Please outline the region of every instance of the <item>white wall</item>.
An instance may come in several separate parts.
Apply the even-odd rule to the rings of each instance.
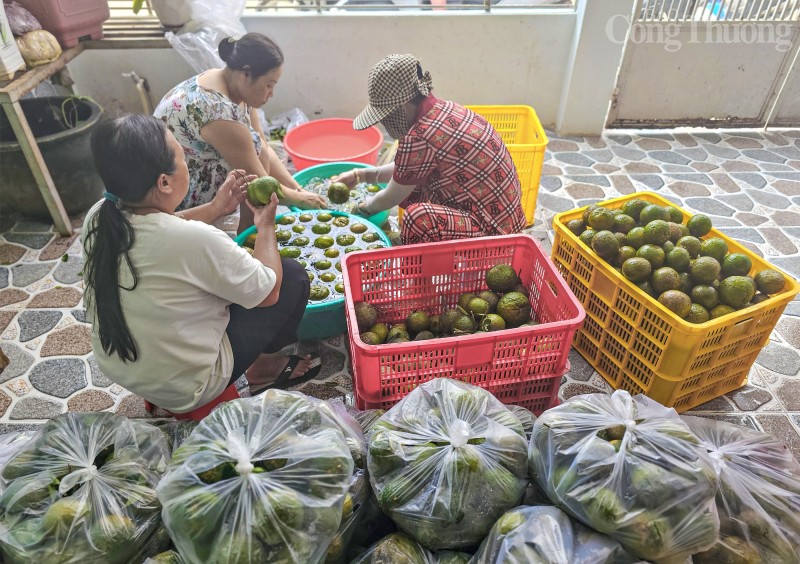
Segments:
[[[133,81],[121,75],[134,70],[139,76],[148,80],[154,105],[172,86],[193,75],[191,67],[173,49],[87,49],[79,57],[69,64],[69,71],[75,83],[74,88],[77,93],[90,96],[102,106],[107,113],[143,112]]]
[[[287,62],[274,105],[280,109],[296,105],[321,117],[356,115],[367,101],[366,89],[368,72],[373,65],[389,53],[413,53],[432,74],[435,92],[440,96],[467,104],[524,104],[533,106],[544,122],[553,126],[560,101],[560,88],[564,80],[575,23],[575,13],[551,15],[541,14],[521,15],[478,14],[418,16],[411,15],[381,16],[337,15],[332,17],[288,18],[251,18],[244,23],[248,28],[274,37],[286,54]]]
[[[275,96],[264,109],[268,115],[298,106],[312,117],[354,116],[366,102],[366,82],[369,69],[388,53],[409,52],[415,54],[432,74],[436,92],[441,96],[467,104],[525,104],[533,106],[546,127],[555,124],[575,26],[575,13],[568,10],[545,11],[513,14],[429,14],[423,16],[408,14],[384,16],[373,14],[313,14],[257,16],[243,18],[247,30],[262,32],[274,38],[284,51],[286,64]],[[141,111],[133,82],[120,74],[133,70],[149,81],[155,103],[171,86],[194,74],[187,63],[174,51],[167,49],[87,50],[69,66],[78,92],[90,95],[110,111]]]
[[[616,41],[613,35],[609,35],[607,22],[612,22],[620,16],[632,13],[636,0],[605,0],[601,2],[585,0],[578,3],[577,25],[571,49],[570,64],[567,70],[556,127],[560,133],[573,135],[596,134],[603,130],[613,91],[616,85],[618,71],[624,50],[624,41]]]
[[[268,116],[299,106],[311,119],[326,117],[347,117],[356,115],[366,103],[366,82],[369,69],[387,54],[395,52],[414,53],[432,73],[436,94],[466,104],[522,104],[534,106],[544,126],[564,135],[599,134],[603,128],[624,45],[610,40],[606,31],[607,20],[620,16],[629,17],[634,0],[578,0],[578,9],[547,9],[485,14],[480,12],[448,13],[308,13],[247,16],[242,20],[247,30],[261,32],[274,38],[287,56],[283,76],[272,101],[264,108]],[[187,63],[172,49],[88,50],[69,66],[80,93],[90,95],[109,111],[142,111],[133,83],[120,74],[133,70],[150,82],[153,100],[156,104],[169,88],[194,73]]]

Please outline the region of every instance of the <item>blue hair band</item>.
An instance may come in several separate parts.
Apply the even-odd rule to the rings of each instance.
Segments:
[[[111,201],[111,202],[116,204],[119,203],[119,197],[113,194],[106,191],[103,193],[103,197],[107,200]]]

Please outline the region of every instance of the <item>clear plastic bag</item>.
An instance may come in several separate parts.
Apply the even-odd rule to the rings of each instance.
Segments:
[[[785,446],[770,436],[747,428],[720,421],[684,416],[683,420],[700,439],[714,462],[719,480],[716,502],[720,520],[720,541],[710,550],[692,557],[696,564],[723,562],[756,562],[789,564],[800,562],[800,466]]]
[[[287,132],[300,125],[309,121],[307,115],[299,108],[296,107],[292,109],[275,115],[268,119],[263,111],[259,110],[259,114],[261,122],[262,128],[269,140],[282,142]]]
[[[369,483],[364,471],[358,471],[354,474],[344,502],[340,527],[328,547],[324,562],[328,564],[337,564],[347,561],[347,550],[357,528],[362,523],[365,505],[371,494]]]
[[[36,435],[3,469],[3,477],[9,484],[0,498],[0,546],[6,563],[54,562],[83,564],[128,562],[138,554],[144,554],[150,547],[161,520],[155,488],[168,463],[169,452],[165,436],[153,426],[109,413],[67,413],[45,423]]]
[[[4,7],[6,15],[11,31],[14,36],[20,36],[28,32],[42,29],[41,24],[33,14],[17,2],[13,1],[9,3],[4,3]]]
[[[358,410],[354,408],[347,408],[350,413],[359,424],[365,434],[369,433],[371,428],[386,412],[385,410],[381,409]]]
[[[16,431],[0,435],[0,473],[11,458],[12,459],[36,434],[36,431]],[[0,475],[0,480],[3,478]]]
[[[431,552],[403,533],[392,533],[383,538],[354,560],[349,564],[435,564],[434,556]]]
[[[427,549],[403,533],[391,533],[381,539],[353,560],[349,564],[467,564],[470,560],[470,555],[462,552],[448,551],[433,552]]]
[[[344,436],[354,463],[353,472],[342,508],[342,516],[340,526],[328,548],[325,559],[325,564],[337,564],[345,561],[346,550],[356,529],[361,522],[363,513],[362,509],[371,494],[371,490],[366,473],[367,448],[365,436],[358,423],[347,410],[343,403],[334,401],[328,402],[312,398],[307,398],[316,405],[318,410],[329,417],[337,426]]]
[[[171,45],[190,65],[198,74],[212,68],[221,68],[225,66],[218,53],[218,44],[227,37],[239,37],[245,34],[246,30],[240,21],[245,5],[245,0],[191,0],[191,20],[180,29],[179,33],[167,32],[165,36]]]
[[[529,441],[533,430],[533,426],[536,420],[536,416],[530,411],[522,406],[514,405],[509,405],[508,408],[520,421],[527,438]]]
[[[429,549],[456,549],[478,545],[499,516],[519,503],[528,481],[526,458],[527,447],[521,423],[500,401],[483,389],[458,381],[440,378],[421,385],[387,412],[370,430],[368,468],[372,486],[380,506],[400,528]]]
[[[158,487],[158,495],[163,504],[163,520],[182,559],[193,564],[276,563],[317,562],[322,559],[341,522],[343,505],[353,474],[353,459],[338,424],[318,408],[318,404],[298,392],[270,390],[260,396],[226,402],[206,417],[174,454],[168,470]]]
[[[631,397],[628,392],[618,390],[611,395],[593,394],[574,397],[542,414],[534,425],[529,455],[532,477],[554,503],[595,530],[612,536],[633,554],[644,559],[658,561],[681,558],[709,548],[716,542],[719,526],[715,503],[716,477],[710,457],[699,445],[700,441],[679,418],[674,410],[666,408],[644,396]]]
[[[2,476],[2,471],[6,465],[31,439],[35,435],[35,431],[19,431],[17,432],[11,432],[0,436],[0,495],[4,491],[7,484],[5,479]]]
[[[178,553],[172,550],[168,550],[155,555],[145,560],[142,564],[184,564],[185,561],[182,559]]]
[[[154,558],[168,550],[171,544],[171,540],[166,528],[162,522],[152,535],[144,544],[142,548],[136,556],[130,560],[137,563],[142,557],[146,560]]]
[[[446,551],[441,551],[434,554],[436,564],[468,564],[470,561],[471,555],[462,552]]]
[[[180,447],[183,443],[192,433],[199,423],[191,420],[177,420],[175,421],[166,421],[154,424],[165,434],[171,453]]]
[[[632,556],[614,539],[596,532],[571,519],[565,512],[553,506],[522,506],[507,512],[495,524],[470,562],[474,564],[621,564],[640,562]]]
[[[354,463],[354,474],[359,472],[363,473],[366,469],[367,459],[367,448],[365,435],[359,424],[356,420],[348,411],[345,405],[338,401],[324,401],[311,397],[306,398],[316,405],[317,409],[333,421],[342,433],[346,442]]]
[[[397,532],[397,528],[393,521],[381,510],[374,495],[372,493],[370,487],[370,493],[365,502],[361,505],[360,525],[355,528],[346,551],[348,562],[363,553],[372,545],[385,536]]]

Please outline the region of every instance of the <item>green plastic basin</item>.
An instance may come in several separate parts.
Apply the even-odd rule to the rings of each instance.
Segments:
[[[313,166],[302,170],[294,174],[293,177],[302,187],[315,177],[321,177],[326,178],[346,172],[355,168],[369,168],[369,165],[357,162],[338,162],[334,163],[326,163]],[[387,220],[389,216],[389,210],[384,211],[373,215],[366,219],[375,225],[380,228]],[[299,208],[293,207],[289,207],[294,211],[299,211]],[[386,184],[378,184],[382,189],[386,187]]]

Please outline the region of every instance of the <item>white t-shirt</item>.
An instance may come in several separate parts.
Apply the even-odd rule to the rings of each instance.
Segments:
[[[262,302],[275,286],[276,273],[238,246],[223,231],[199,221],[187,220],[163,212],[145,215],[126,214],[135,231],[135,243],[129,254],[138,275],[138,285],[131,292],[132,277],[123,257],[120,263],[120,297],[125,320],[136,344],[138,355],[137,362],[124,362],[115,354],[108,356],[101,345],[93,301],[93,290],[87,286],[87,312],[93,323],[92,337],[93,350],[100,370],[111,380],[158,406],[177,413],[188,412],[214,399],[226,388],[233,370],[233,354],[226,331],[229,320],[229,305],[234,303],[250,309]],[[87,213],[82,238],[86,236],[93,217],[99,207],[99,202]]]

